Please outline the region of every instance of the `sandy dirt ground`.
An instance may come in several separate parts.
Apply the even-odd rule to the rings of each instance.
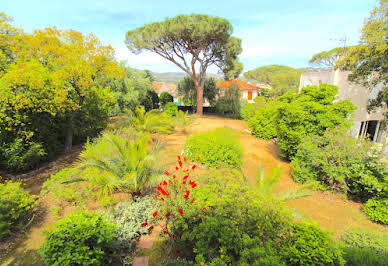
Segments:
[[[207,131],[218,128],[229,127],[240,133],[240,140],[244,150],[243,165],[242,170],[248,181],[254,186],[256,179],[258,163],[262,161],[266,175],[277,165],[281,166],[283,170],[281,178],[276,189],[276,193],[301,186],[294,182],[290,173],[290,163],[279,158],[277,147],[273,142],[261,140],[245,132],[248,127],[244,121],[208,116],[200,118],[196,118],[186,133],[177,130],[174,134],[168,135],[155,134],[154,138],[164,142],[165,146],[164,162],[167,167],[175,164],[177,155],[181,154],[186,139],[191,133]],[[388,227],[370,222],[362,211],[362,205],[345,199],[341,195],[319,192],[313,192],[312,196],[287,202],[286,206],[296,210],[312,220],[316,221],[321,228],[330,231],[336,239],[346,230],[353,227],[362,227],[368,230],[388,232]],[[0,246],[0,265],[40,265],[39,256],[37,256],[36,251],[44,240],[42,233],[45,227],[51,225],[54,220],[47,212],[49,202],[42,202],[39,216],[31,227],[26,235],[20,234],[14,237],[13,245],[8,247],[8,252],[4,252],[4,246]],[[73,155],[53,167],[38,175],[33,179],[29,178],[25,179],[26,187],[33,193],[39,193],[41,185],[50,175],[55,173],[62,168],[70,166],[79,154],[80,148],[76,148]]]

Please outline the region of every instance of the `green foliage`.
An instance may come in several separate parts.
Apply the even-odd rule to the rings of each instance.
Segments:
[[[17,182],[5,181],[5,184],[0,183],[0,240],[11,233],[11,232],[21,228],[27,215],[31,212],[35,204],[34,196],[32,196],[26,191],[21,187],[20,188],[21,183]]]
[[[4,147],[0,147],[0,163],[3,168],[9,171],[16,171],[27,170],[32,168],[40,161],[45,157],[46,153],[41,143],[25,143],[22,138],[17,138],[14,142],[10,143]]]
[[[123,259],[125,261],[129,260],[128,255],[132,253],[136,250],[136,245],[140,235],[148,233],[148,228],[140,226],[143,222],[151,220],[154,211],[155,201],[151,196],[145,196],[147,197],[137,198],[123,202],[118,203],[117,206],[108,213],[109,220],[116,225],[117,229],[116,245],[120,251],[120,255]]]
[[[247,121],[253,135],[259,138],[268,140],[276,137],[276,117],[278,102],[270,99],[259,96],[254,99],[255,103],[248,103],[242,110],[242,117]]]
[[[172,102],[174,101],[173,97],[170,93],[165,91],[166,92],[162,92],[159,97],[160,104],[163,108],[167,103]]]
[[[155,92],[148,74],[144,71],[135,70],[125,66],[121,66],[125,72],[125,77],[115,78],[108,83],[114,93],[114,97],[116,100],[112,109],[110,113],[112,115],[119,115],[123,113],[127,110],[135,111],[137,105],[144,105],[146,110],[154,109],[158,109],[159,98]]]
[[[184,133],[185,132],[187,131],[187,127],[193,122],[193,116],[189,116],[187,112],[186,113],[180,110],[179,110],[176,115],[176,119],[178,127],[180,127]]]
[[[178,95],[183,97],[183,102],[187,105],[191,105],[196,106],[197,100],[197,92],[193,81],[191,77],[190,76],[186,76],[178,83],[177,92],[178,90]],[[216,81],[214,77],[210,77],[205,79],[205,81],[203,91],[203,98],[209,102],[212,107],[215,103],[216,97],[218,96],[219,92],[219,90],[216,85]]]
[[[119,127],[130,127],[139,132],[154,133],[171,134],[174,130],[174,124],[172,118],[165,113],[161,113],[156,110],[152,110],[146,113],[143,106],[137,106],[134,112],[130,111],[122,116],[121,116],[119,122],[118,120]]]
[[[158,163],[158,157],[161,147],[158,145],[153,145],[151,149],[148,148],[150,137],[148,134],[141,134],[139,137],[135,136],[128,140],[127,136],[123,136],[106,133],[100,138],[94,141],[93,143],[88,141],[85,146],[85,150],[81,152],[79,166],[84,169],[87,168],[95,168],[101,171],[101,174],[94,175],[90,175],[88,180],[96,184],[104,195],[109,194],[116,190],[128,191],[134,194],[139,194],[148,186],[154,177],[160,173],[160,166]]]
[[[388,74],[388,44],[386,36],[388,35],[388,0],[380,0],[379,5],[370,13],[370,17],[365,20],[364,26],[361,32],[361,37],[358,45],[350,48],[345,57],[340,58],[335,66],[343,70],[351,70],[352,72],[349,76],[350,80],[363,84],[366,90],[370,88],[373,88],[378,84],[382,86],[378,93],[377,98],[369,100],[368,111],[374,111],[380,107],[388,106]],[[385,107],[385,120],[388,121],[388,113]]]
[[[295,94],[291,93],[284,95],[279,99],[281,103],[277,109],[276,123],[277,139],[278,146],[282,155],[289,159],[294,157],[298,148],[305,136],[318,134],[323,135],[327,129],[332,129],[339,126],[344,127],[350,127],[351,121],[347,120],[350,114],[356,107],[348,100],[342,100],[333,102],[338,91],[338,87],[330,85],[323,84],[319,86],[308,86],[302,89],[301,93]]]
[[[81,206],[85,206],[87,199],[92,198],[93,194],[92,188],[92,184],[88,184],[85,182],[72,182],[73,180],[77,180],[82,181],[101,174],[98,169],[87,169],[83,170],[75,168],[66,168],[53,175],[43,183],[41,194],[43,196],[49,193],[52,196],[59,201],[64,200],[74,205]],[[52,202],[53,206],[55,204]]]
[[[42,246],[39,251],[46,265],[106,265],[111,262],[115,255],[114,244],[116,236],[116,226],[108,221],[105,217],[96,214],[83,211],[78,214],[72,214],[61,220],[55,223],[56,229],[49,231],[45,231],[46,238]]]
[[[178,109],[177,105],[173,102],[170,102],[166,104],[163,109],[164,113],[165,113],[170,116],[176,116]]]
[[[388,198],[380,198],[377,197],[369,199],[365,204],[364,207],[364,211],[368,216],[368,218],[374,221],[379,222],[384,224],[388,224]]]
[[[219,114],[234,118],[240,118],[241,108],[241,104],[240,100],[241,96],[240,89],[237,87],[233,86],[224,91],[223,95],[219,96],[215,104],[216,110]]]
[[[337,57],[342,56],[351,48],[349,47],[337,47],[327,51],[323,51],[319,53],[313,55],[313,57],[309,60],[309,64],[311,64],[321,68],[326,68],[330,70],[333,69],[334,66],[336,62]]]
[[[155,22],[127,32],[125,41],[129,49],[136,53],[144,51],[151,51],[163,57],[178,66],[190,76],[195,79],[196,91],[202,94],[205,81],[207,67],[213,64],[219,67],[224,72],[226,76],[236,76],[241,70],[241,65],[238,61],[238,55],[242,52],[241,45],[241,40],[231,36],[233,30],[231,25],[227,20],[220,17],[196,14],[190,15],[179,15],[173,18],[168,18],[161,22]],[[202,116],[202,101],[197,104],[197,110]],[[194,70],[197,66],[200,71],[197,75]]]
[[[9,25],[7,18],[3,13],[0,17],[0,47],[0,141],[2,148],[0,152],[0,165],[4,166],[9,171],[24,171],[32,168],[40,161],[52,159],[65,148],[70,149],[73,142],[78,143],[84,140],[89,136],[94,136],[107,125],[109,109],[114,100],[107,81],[122,74],[120,69],[114,60],[112,48],[101,44],[99,40],[93,35],[85,35],[72,30],[61,30],[54,27],[38,30],[32,33],[25,33],[20,29],[15,29]]]
[[[184,153],[190,160],[194,161],[199,157],[202,163],[210,167],[227,166],[240,168],[242,164],[242,148],[239,139],[239,135],[234,130],[226,128],[219,128],[215,130],[201,133],[196,133],[190,136],[186,141],[184,148]]]
[[[344,192],[353,197],[355,197],[364,201],[376,195],[386,195],[387,191],[387,184],[388,168],[380,156],[380,151],[373,146],[369,141],[352,137],[346,130],[343,129],[329,130],[322,136],[317,136],[306,137],[299,146],[296,155],[291,162],[293,178],[299,182],[306,182],[316,180],[324,184],[332,190],[337,191]]]
[[[176,244],[181,250],[184,257],[190,260],[194,260],[199,264],[209,262],[209,259],[219,265],[229,264],[236,265],[243,262],[249,265],[256,265],[260,262],[282,260],[276,253],[282,242],[282,235],[286,235],[289,227],[290,220],[278,201],[257,194],[246,182],[242,174],[238,170],[224,169],[213,169],[203,174],[200,179],[202,183],[197,190],[193,191],[192,199],[196,199],[194,203],[185,205],[183,218],[177,221],[173,228],[175,235],[183,233],[182,237],[174,240]]]
[[[248,71],[244,73],[244,77],[251,80],[255,80],[258,82],[268,84],[272,86],[271,94],[274,96],[278,96],[283,94],[291,90],[297,89],[300,79],[301,71],[298,70],[291,67],[279,65],[269,65],[267,66],[263,66],[253,70]]]
[[[365,231],[360,228],[356,228],[346,232],[342,236],[340,240],[342,250],[344,254],[344,258],[346,261],[346,265],[351,265],[380,266],[387,265],[388,261],[388,234],[380,232],[369,232]]]
[[[328,233],[321,230],[317,225],[304,223],[297,223],[293,225],[290,236],[282,248],[282,252],[289,265],[344,265],[344,261],[339,247],[333,241]]]

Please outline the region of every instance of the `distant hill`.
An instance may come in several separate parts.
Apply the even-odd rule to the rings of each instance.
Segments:
[[[176,84],[188,74],[181,72],[169,72],[163,73],[151,72],[156,81],[163,82],[170,82]],[[209,73],[208,72],[207,77],[213,77],[217,79],[220,79],[223,78],[215,74]]]

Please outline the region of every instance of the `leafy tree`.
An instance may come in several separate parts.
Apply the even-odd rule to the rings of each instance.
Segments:
[[[237,86],[232,85],[230,88],[225,90],[222,96],[218,97],[215,104],[216,109],[218,114],[229,116],[237,119],[241,117],[240,115],[241,111],[241,103],[240,99],[241,97],[241,93],[239,87]]]
[[[128,31],[126,35],[126,43],[128,48],[134,52],[151,51],[163,57],[176,65],[191,77],[195,86],[197,93],[197,114],[202,115],[203,90],[206,76],[206,71],[209,66],[214,64],[226,73],[231,73],[231,71],[236,71],[237,56],[241,53],[241,40],[231,36],[232,32],[232,26],[227,20],[217,17],[213,17],[206,15],[192,14],[194,15],[179,15],[173,18],[166,19],[162,22],[151,23],[134,30]]]
[[[110,78],[120,76],[122,72],[113,58],[114,51],[111,47],[102,45],[93,34],[86,35],[70,30],[60,30],[54,27],[36,31],[31,34],[24,33],[20,30],[13,30],[7,21],[7,17],[3,14],[0,19],[1,35],[1,66],[6,69],[0,72],[0,143],[3,149],[0,153],[0,161],[4,162],[10,159],[4,150],[14,150],[11,156],[22,156],[26,152],[31,151],[30,147],[35,147],[36,155],[47,154],[48,158],[53,156],[65,147],[69,149],[74,141],[79,141],[100,131],[106,124],[108,120],[108,109],[114,99],[107,83]],[[23,162],[25,169],[32,167],[34,163]],[[21,138],[23,145],[17,145],[18,151],[14,149]],[[44,150],[36,149],[41,143]],[[37,158],[34,154],[30,158]]]
[[[159,98],[161,106],[165,106],[167,103],[175,101],[174,100],[173,96],[168,92],[166,91],[161,93]]]
[[[113,79],[108,83],[114,93],[114,97],[116,100],[114,107],[112,111],[112,115],[118,115],[124,112],[128,109],[134,111],[139,104],[145,106],[146,110],[157,109],[158,105],[159,99],[157,95],[154,91],[150,78],[146,71],[141,71],[129,68],[122,65],[121,66],[125,72],[125,76]]]
[[[194,83],[190,77],[189,76],[185,76],[178,84],[178,94],[179,96],[183,96],[183,101],[185,104],[189,104],[195,106],[197,105],[197,94]],[[207,100],[211,105],[214,105],[217,94],[218,96],[219,90],[216,85],[216,80],[212,77],[208,77],[210,78],[206,78],[204,85],[203,92],[203,98]]]
[[[331,85],[323,84],[319,86],[308,86],[302,89],[301,93],[289,93],[284,95],[279,98],[280,103],[277,109],[276,122],[277,141],[281,154],[288,159],[293,158],[297,151],[297,147],[301,144],[304,137],[310,135],[323,135],[327,129],[331,129],[339,126],[347,128],[351,126],[351,121],[347,120],[350,114],[356,107],[348,100],[342,100],[333,102],[336,98],[338,91],[338,87]]]
[[[275,97],[283,94],[292,89],[297,89],[300,79],[301,71],[288,66],[276,65],[266,65],[268,66],[263,66],[253,70],[248,71],[244,73],[244,77],[248,79],[252,79],[257,81],[261,83],[265,83],[271,85],[272,89],[272,93]]]
[[[388,114],[387,110],[388,102],[388,41],[388,0],[380,0],[380,4],[371,12],[370,16],[365,22],[362,32],[360,42],[358,46],[351,47],[346,55],[337,62],[337,67],[343,70],[350,70],[354,72],[349,75],[349,79],[362,84],[367,88],[373,88],[376,86],[381,86],[381,87],[376,98],[369,101],[368,109],[370,112],[374,111],[379,107],[385,108],[385,120],[388,121]]]
[[[338,47],[332,49],[328,51],[323,51],[319,53],[313,55],[313,57],[309,60],[309,64],[311,64],[321,68],[333,69],[335,65],[336,61],[339,56],[343,55],[348,51],[350,47]]]

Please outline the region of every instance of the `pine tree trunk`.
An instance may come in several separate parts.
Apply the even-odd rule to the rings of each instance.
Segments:
[[[71,125],[67,130],[66,134],[65,147],[65,152],[70,151],[72,147],[73,135],[73,131],[71,127]]]
[[[199,116],[203,116],[203,88],[202,88],[198,86],[196,86],[197,94],[197,115]]]

